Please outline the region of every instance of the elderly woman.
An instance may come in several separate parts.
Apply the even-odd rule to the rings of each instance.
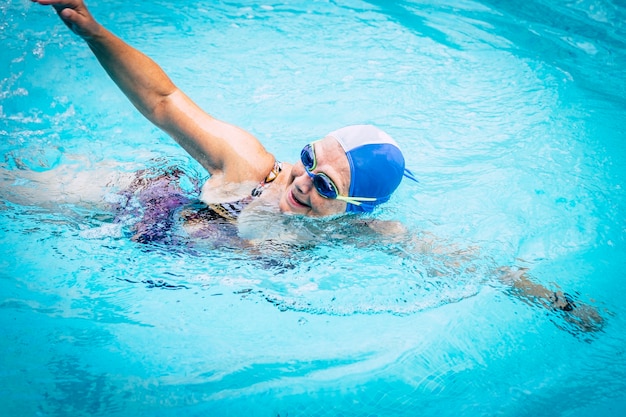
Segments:
[[[210,176],[203,186],[199,202],[189,198],[177,183],[182,171],[176,167],[159,174],[141,171],[132,178],[121,181],[121,195],[139,197],[140,203],[145,203],[141,220],[133,225],[135,240],[146,242],[162,238],[173,224],[172,213],[182,220],[192,235],[200,229],[213,239],[240,237],[241,218],[252,214],[255,220],[268,211],[312,217],[321,217],[347,213],[370,212],[378,205],[387,201],[405,176],[416,180],[405,167],[403,155],[395,141],[383,131],[371,125],[348,126],[332,132],[320,139],[303,147],[299,161],[292,164],[277,161],[253,135],[237,127],[214,118],[201,109],[175,85],[157,64],[145,55],[124,42],[95,21],[81,0],[31,0],[43,5],[52,5],[66,25],[83,38],[109,75],[142,114],[172,137],[209,172]],[[511,294],[529,302],[563,314],[582,331],[601,330],[603,320],[595,309],[580,303],[560,291],[554,292],[530,280],[524,269],[501,268],[494,274]],[[368,219],[350,224],[352,232],[357,227],[381,232],[380,223]],[[394,223],[384,223],[389,235],[403,230]],[[431,247],[431,240],[411,246],[417,249]],[[225,225],[231,230],[226,236],[223,232]],[[109,184],[109,176],[99,178]]]
[[[81,0],[32,0],[38,3],[53,6],[66,25],[83,38],[112,79],[144,116],[171,136],[211,174],[203,188],[202,199],[209,203],[220,202],[237,194],[246,202],[252,197],[277,199],[280,212],[316,216],[326,216],[339,213],[371,211],[378,204],[387,201],[400,182],[405,171],[402,153],[391,137],[375,127],[366,125],[345,127],[329,134],[320,140],[305,146],[301,154],[301,160],[294,165],[277,161],[253,135],[237,127],[214,118],[200,108],[176,86],[155,62],[114,35],[95,21]],[[237,210],[245,210],[246,203],[240,203]],[[255,184],[250,195],[250,184]]]

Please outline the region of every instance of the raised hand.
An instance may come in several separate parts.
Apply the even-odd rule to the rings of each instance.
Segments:
[[[30,0],[36,3],[43,5],[49,5],[53,6],[62,21],[75,33],[85,39],[89,39],[97,34],[101,27],[92,16],[85,5],[83,0]]]

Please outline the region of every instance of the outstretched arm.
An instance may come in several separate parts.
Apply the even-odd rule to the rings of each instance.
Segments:
[[[595,308],[578,301],[568,294],[561,291],[553,291],[533,281],[528,275],[526,269],[514,269],[502,267],[497,272],[499,280],[507,286],[508,290],[511,294],[532,305],[537,305],[561,314],[566,321],[573,325],[579,330],[585,332],[598,331],[602,329],[604,320]]]
[[[197,106],[193,101],[177,88],[167,75],[154,61],[113,34],[97,22],[92,16],[82,0],[31,0],[43,5],[52,5],[65,24],[73,31],[84,39],[107,73],[140,112],[149,120],[172,136],[187,152],[204,166],[212,176],[219,176],[225,182],[261,181],[273,165],[274,159],[254,136],[235,126],[215,119]]]
[[[521,300],[530,305],[546,309],[573,326],[574,333],[599,331],[603,328],[604,320],[596,308],[591,305],[585,304],[570,295],[559,290],[552,290],[533,280],[525,268],[500,267],[495,270],[493,274],[500,284],[505,284],[502,288],[505,292]],[[478,248],[462,248],[445,243],[428,233],[421,233],[417,236],[412,234],[399,223],[393,222],[378,221],[361,224],[357,234],[362,241],[363,236],[367,236],[366,230],[379,242],[385,242],[391,244],[400,243],[407,251],[397,251],[399,256],[411,256],[412,252],[425,253],[434,257],[440,257],[446,266],[463,269],[473,267],[471,262],[477,255]],[[492,279],[491,273],[488,279]]]

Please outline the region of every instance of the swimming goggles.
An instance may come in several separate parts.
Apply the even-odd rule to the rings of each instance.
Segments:
[[[301,152],[301,162],[303,163],[305,170],[312,180],[315,188],[321,196],[327,199],[335,199],[347,202],[347,203],[360,206],[362,202],[369,202],[376,201],[376,198],[358,197],[343,196],[339,194],[336,186],[332,180],[324,173],[313,173],[317,165],[317,162],[314,149],[313,144],[306,144]]]

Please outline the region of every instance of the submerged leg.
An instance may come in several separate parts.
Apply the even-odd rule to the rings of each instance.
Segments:
[[[43,171],[23,170],[8,170],[0,167],[0,189],[4,199],[16,204],[25,205],[32,205],[52,209],[63,204],[71,204],[91,207],[95,206],[102,207],[107,205],[107,197],[122,189],[126,188],[132,181],[134,174],[130,172],[122,172],[119,164],[110,162],[100,163],[88,170],[82,169],[76,165],[66,164],[53,169]]]

